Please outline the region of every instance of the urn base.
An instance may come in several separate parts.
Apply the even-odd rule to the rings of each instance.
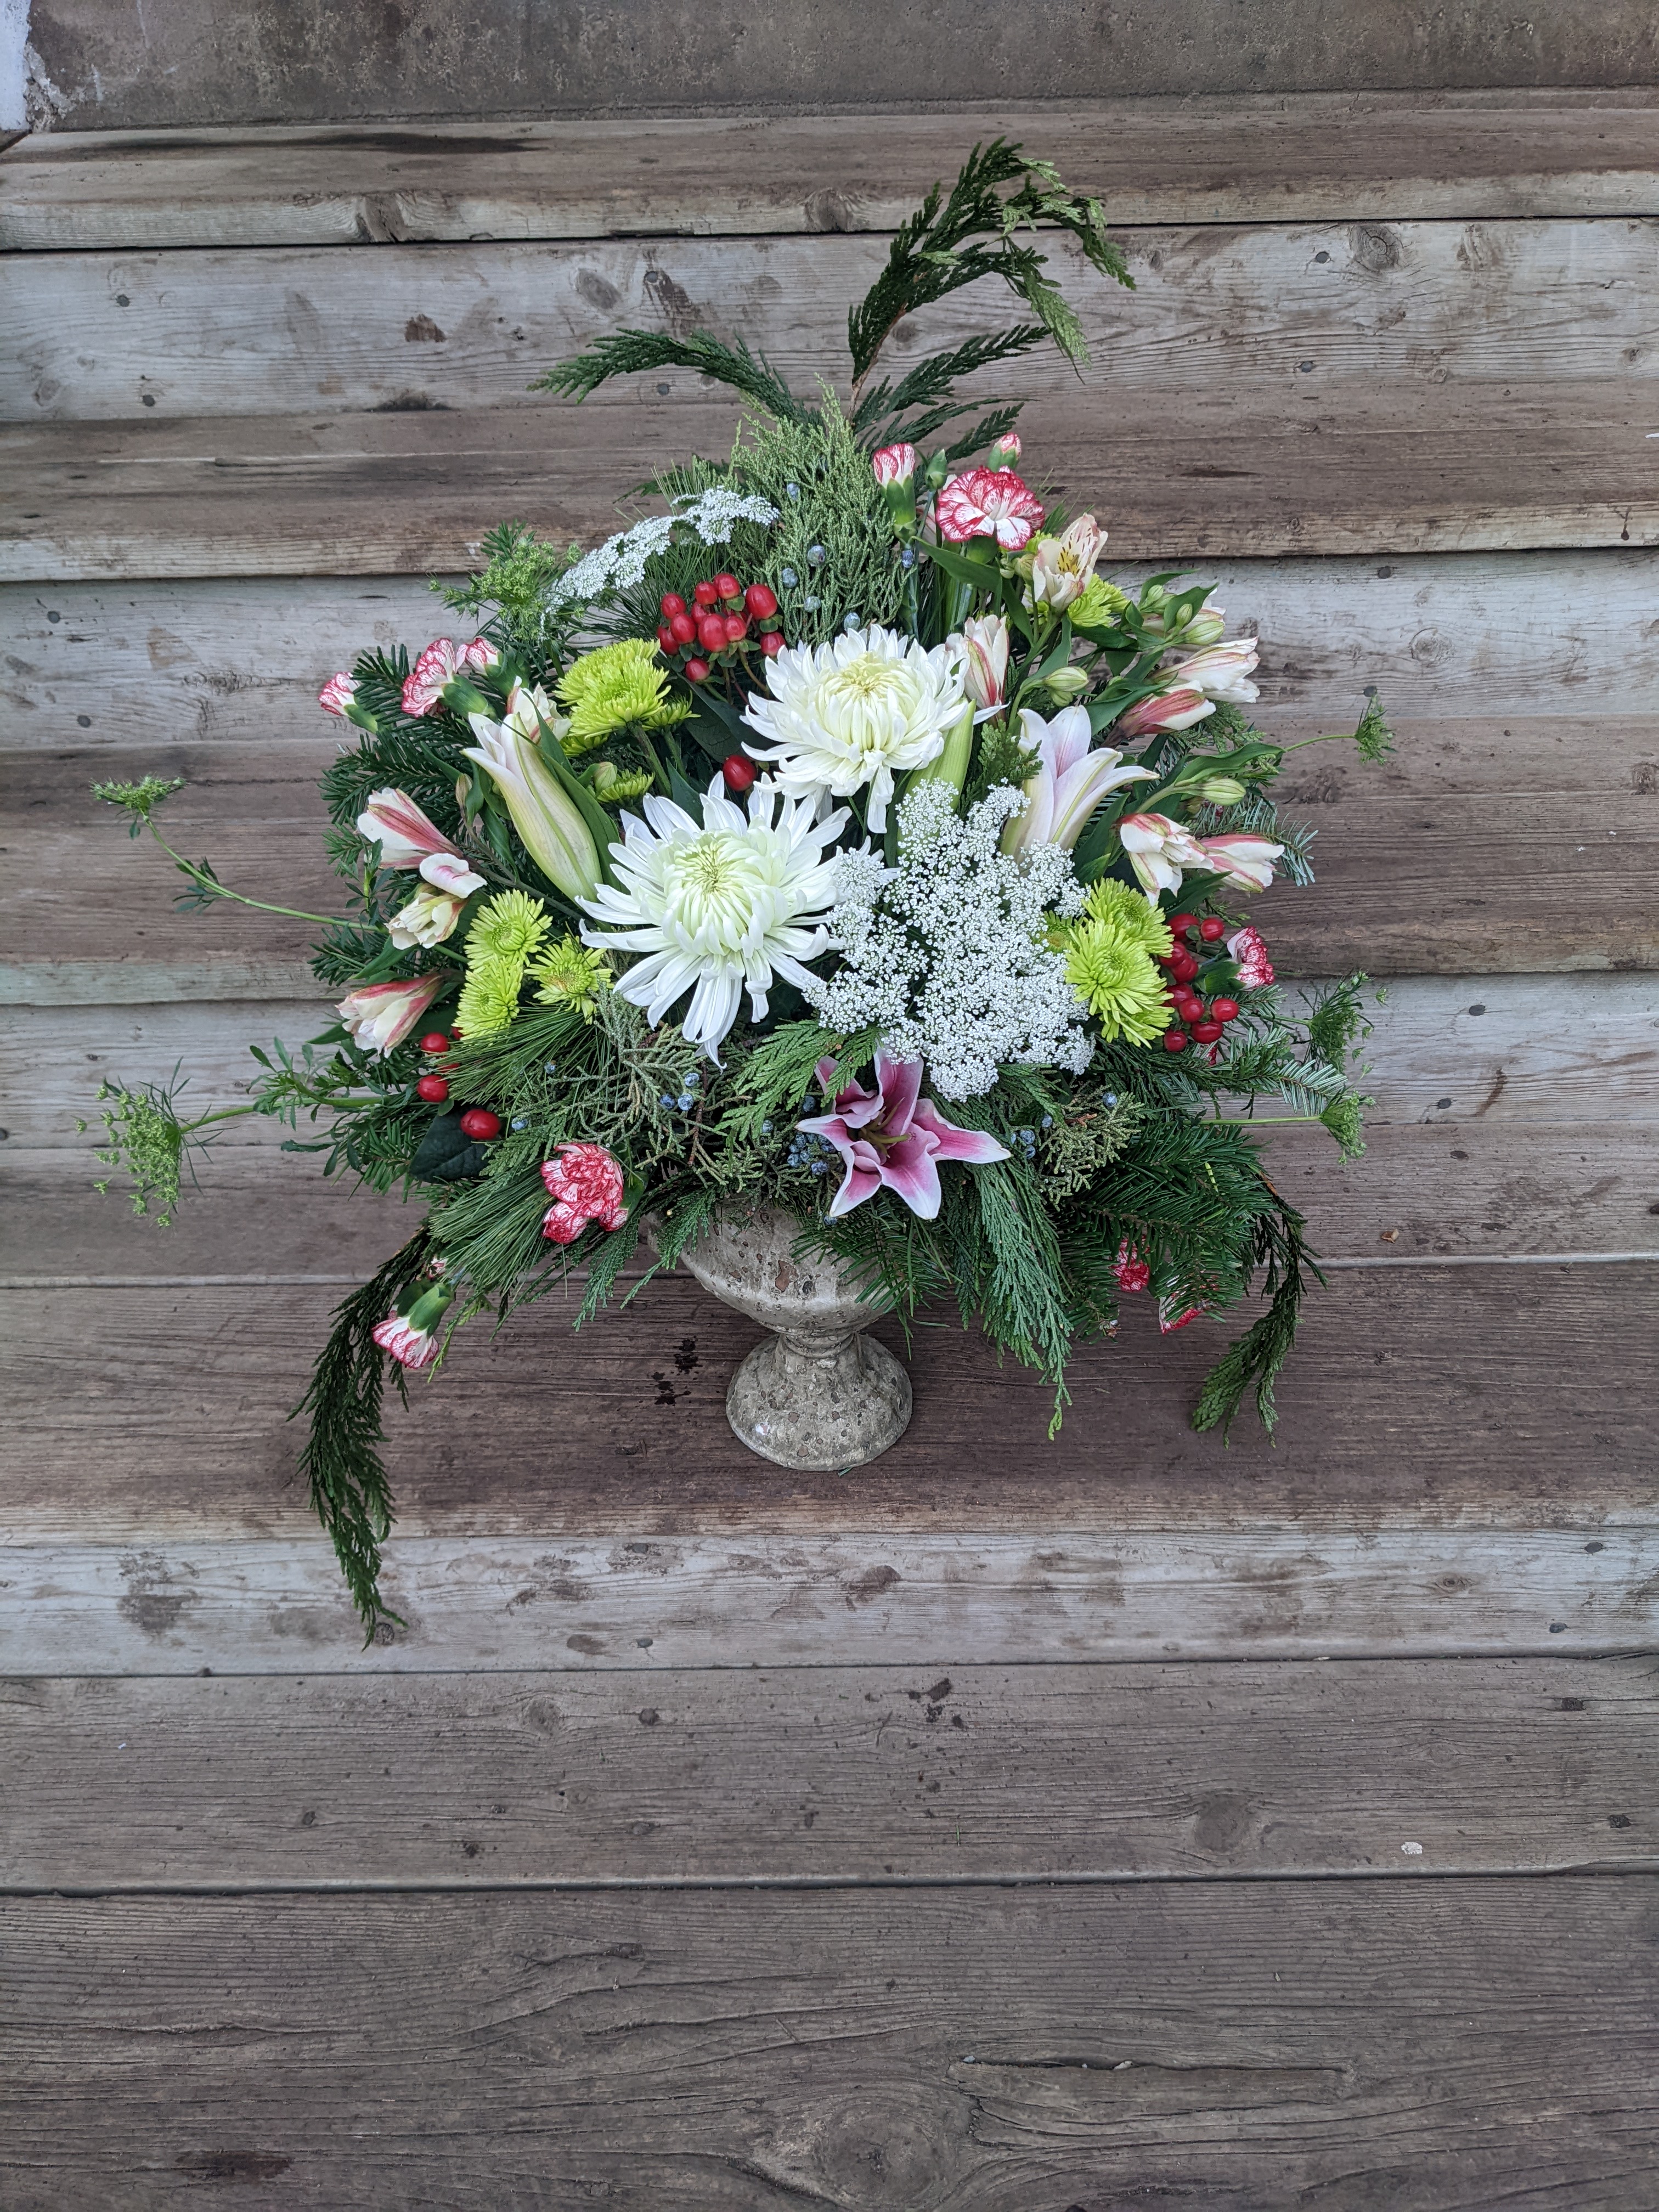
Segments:
[[[901,1438],[909,1423],[913,1404],[910,1382],[902,1364],[879,1340],[855,1333],[836,1347],[802,1348],[777,1335],[763,1340],[740,1364],[727,1391],[726,1413],[733,1432],[748,1449],[774,1462],[793,1469],[848,1471],[880,1456]]]

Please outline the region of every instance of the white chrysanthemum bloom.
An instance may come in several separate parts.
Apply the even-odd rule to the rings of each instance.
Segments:
[[[602,885],[581,904],[600,927],[582,927],[582,939],[595,949],[642,954],[616,984],[622,996],[643,1007],[653,1025],[690,990],[692,1000],[681,1024],[686,1036],[719,1064],[718,1048],[737,1018],[742,994],[747,988],[755,1019],[763,1018],[775,976],[805,988],[816,981],[801,963],[825,948],[827,935],[819,925],[834,896],[834,860],[824,854],[849,817],[844,809],[815,823],[813,804],[787,798],[769,781],[758,781],[749,794],[747,814],[727,797],[718,773],[703,799],[702,827],[679,805],[653,794],[643,799],[645,819],[623,815],[623,842],[610,848],[618,886]]]
[[[771,697],[755,692],[743,719],[772,744],[770,752],[750,744],[747,750],[772,769],[781,787],[794,796],[827,793],[845,799],[867,787],[866,823],[872,834],[884,831],[896,775],[921,767],[938,757],[965,702],[960,640],[929,650],[913,639],[875,626],[843,634],[822,647],[801,646],[782,651],[766,665]]]

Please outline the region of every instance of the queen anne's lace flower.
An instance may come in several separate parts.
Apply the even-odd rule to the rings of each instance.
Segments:
[[[878,625],[848,632],[818,647],[805,645],[780,653],[767,665],[766,678],[772,696],[753,693],[743,719],[770,743],[770,750],[750,745],[749,750],[773,769],[781,788],[799,796],[826,791],[842,799],[867,788],[866,822],[872,833],[884,830],[896,774],[922,767],[942,752],[946,731],[960,718],[965,702],[959,641],[930,649]]]
[[[623,842],[610,849],[617,886],[602,885],[581,904],[603,928],[584,927],[583,939],[595,948],[644,954],[616,983],[622,996],[643,1007],[653,1025],[689,991],[692,999],[682,1024],[685,1036],[718,1062],[718,1046],[733,1024],[746,987],[756,1020],[764,1018],[774,977],[780,975],[805,991],[817,981],[802,963],[825,945],[821,922],[831,900],[834,863],[823,856],[849,818],[842,809],[816,823],[812,804],[786,798],[769,779],[757,782],[749,794],[747,815],[726,796],[718,773],[703,797],[702,827],[678,805],[654,795],[644,799],[645,821],[623,816]]]
[[[668,515],[648,517],[585,555],[552,584],[546,600],[550,610],[594,603],[641,581],[648,561],[668,550],[676,522],[689,526],[705,547],[726,545],[738,522],[748,520],[767,528],[777,520],[779,511],[766,500],[720,485],[676,503],[675,511]]]
[[[1043,935],[1052,914],[1077,915],[1083,899],[1067,854],[1050,844],[1018,860],[997,850],[1001,825],[1027,802],[1011,787],[994,791],[962,821],[949,786],[933,781],[918,786],[899,806],[900,862],[886,872],[869,855],[851,855],[839,863],[830,930],[844,963],[827,981],[813,978],[802,988],[826,1025],[848,1035],[874,1025],[896,1060],[926,1060],[939,1095],[954,1100],[983,1094],[994,1086],[1000,1064],[1053,1065],[1080,1074],[1092,1054],[1083,1005],[1066,979],[1064,957],[1048,948]]]

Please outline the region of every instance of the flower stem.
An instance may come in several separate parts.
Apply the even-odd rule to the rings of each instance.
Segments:
[[[155,842],[191,880],[216,897],[225,898],[255,909],[329,927],[337,927],[338,918],[325,916],[259,901],[225,886],[198,864],[188,861],[163,839],[151,820],[147,825]]]

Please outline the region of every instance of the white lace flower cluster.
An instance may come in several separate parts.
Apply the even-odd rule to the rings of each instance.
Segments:
[[[830,932],[844,963],[832,977],[802,987],[826,1025],[847,1035],[875,1025],[893,1059],[926,1061],[931,1087],[945,1098],[960,1099],[984,1094],[995,1085],[1000,1063],[1055,1066],[1076,1074],[1086,1068],[1093,1046],[1084,1028],[1085,1008],[1066,980],[1064,959],[1042,941],[1049,915],[1075,916],[1083,901],[1068,854],[1055,846],[1037,847],[1021,860],[999,851],[1000,830],[1027,802],[1012,787],[994,791],[962,821],[950,783],[936,780],[918,786],[899,805],[900,861],[890,871],[870,852],[844,854],[838,863]]]
[[[768,528],[778,520],[779,510],[760,496],[739,494],[728,486],[718,485],[699,495],[678,500],[671,514],[648,517],[583,556],[551,586],[546,603],[552,611],[574,604],[591,605],[617,591],[628,589],[642,580],[647,561],[668,550],[676,524],[688,525],[705,547],[726,545],[738,522],[750,521]]]

